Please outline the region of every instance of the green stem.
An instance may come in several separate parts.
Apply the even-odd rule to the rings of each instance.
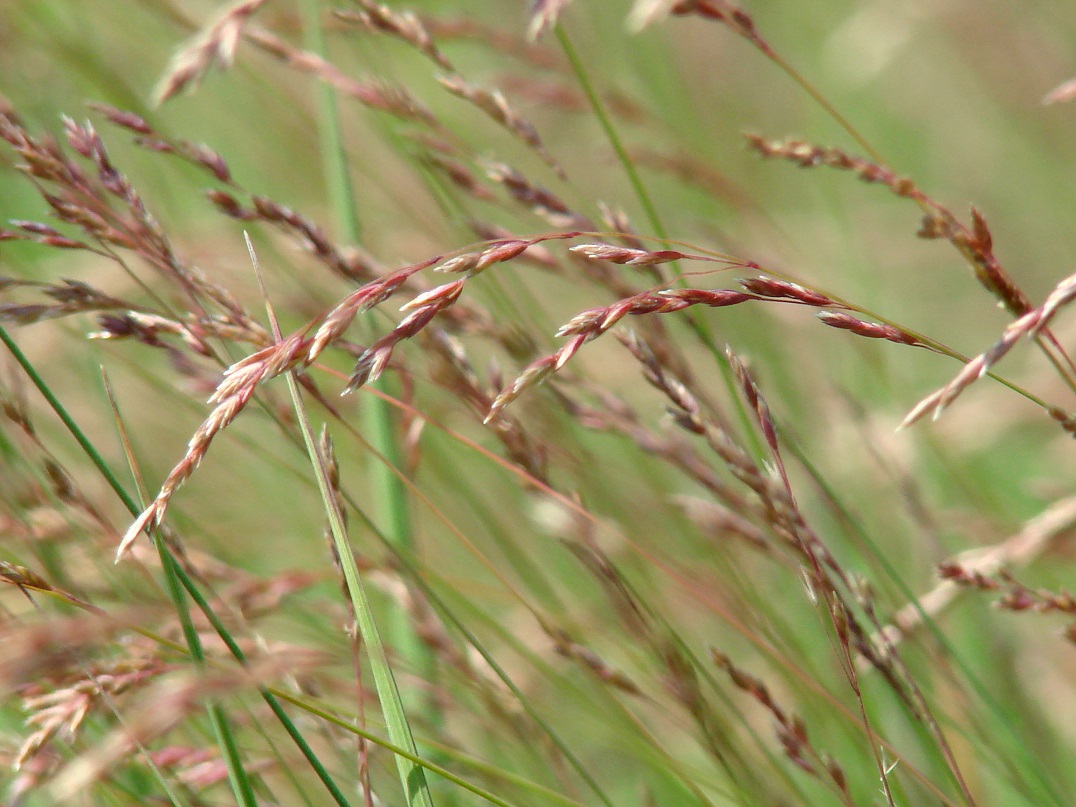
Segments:
[[[64,425],[132,516],[140,515],[142,509],[124,487],[100,454],[5,329],[0,325],[0,339]],[[188,630],[189,617],[183,597],[174,590],[176,581],[184,589],[205,616],[237,661],[245,665],[247,659],[236,642],[181,565],[177,563],[158,534],[153,540],[161,556],[167,587],[183,623],[183,632],[188,641],[188,650],[196,661],[195,648],[204,662],[204,654],[196,633],[190,634]],[[316,773],[339,807],[350,807],[350,804],[280,705],[274,695],[264,688],[259,688],[259,692]],[[209,716],[214,719],[212,703]]]
[[[333,492],[325,462],[319,451],[294,372],[289,372],[286,377],[299,424],[329,522],[336,550],[360,633],[370,661],[376,687],[390,737],[394,743],[417,757],[418,753],[394,676],[355,560],[353,551]],[[395,756],[402,784],[407,797],[407,804],[434,807],[423,767],[400,755]]]
[[[373,481],[373,500],[379,504],[379,527],[394,545],[414,551],[414,535],[406,487],[399,480],[393,469],[403,468],[403,456],[397,437],[396,422],[391,408],[377,396],[367,396],[364,409],[365,426],[371,442],[385,460],[371,459],[371,477]],[[341,233],[350,243],[360,243],[361,231],[335,94],[331,86],[323,83],[320,88],[320,112],[318,122],[323,170],[331,204]],[[385,631],[387,640],[417,675],[425,679],[433,676],[435,660],[413,630],[407,614],[400,609],[389,614]],[[321,3],[317,0],[303,0],[306,47],[324,59],[327,55],[327,45],[321,18]],[[405,700],[413,713],[422,713],[432,726],[442,721],[432,697],[408,696]],[[390,395],[394,393],[390,379],[383,376],[373,387]]]

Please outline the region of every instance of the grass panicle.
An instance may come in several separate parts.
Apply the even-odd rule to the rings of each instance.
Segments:
[[[112,803],[616,805],[899,804],[1064,806],[1075,789],[1065,667],[1076,633],[1070,572],[1076,515],[1068,457],[1076,424],[1067,225],[1071,76],[1076,49],[1060,35],[1072,12],[977,7],[974,25],[953,27],[940,12],[700,0],[636,0],[626,9],[599,3],[536,0],[507,15],[499,4],[303,0],[299,9],[252,0],[218,4],[196,20],[177,3],[55,5],[13,3],[0,108],[0,337],[9,360],[0,364],[0,680],[11,694],[0,710],[3,801],[26,806]],[[742,132],[801,131],[781,139]],[[1012,53],[1002,79],[995,54]]]

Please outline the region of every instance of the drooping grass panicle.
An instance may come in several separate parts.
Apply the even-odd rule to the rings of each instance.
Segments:
[[[947,384],[918,403],[901,422],[900,428],[905,428],[915,423],[930,412],[935,420],[969,386],[988,372],[1024,338],[1033,339],[1047,330],[1049,324],[1061,309],[1069,304],[1076,296],[1076,274],[1061,281],[1040,307],[1032,309],[1006,327],[1001,339],[987,351],[971,359],[959,373]]]
[[[521,372],[519,376],[499,394],[486,418],[487,423],[495,419],[500,411],[523,393],[526,389],[539,383],[562,368],[587,342],[598,337],[627,315],[666,314],[697,305],[709,307],[723,307],[740,304],[756,298],[751,295],[732,290],[669,289],[658,291],[641,293],[619,301],[612,305],[582,312],[560,328],[557,335],[572,337],[556,353],[537,359]]]
[[[1041,38],[1033,12],[1013,21],[981,8],[967,48],[930,35],[931,59],[906,69],[940,18],[883,11],[826,19],[821,49],[813,17],[795,59],[814,71],[898,34],[901,50],[870,50],[871,65],[836,90],[857,96],[854,125],[771,45],[797,12],[788,0],[755,9],[736,0],[632,0],[629,37],[616,10],[568,0],[529,0],[510,14],[372,0],[337,4],[223,0],[197,23],[176,3],[114,7],[91,5],[12,15],[9,60],[44,78],[78,72],[78,93],[112,100],[38,135],[40,111],[55,118],[75,85],[35,98],[35,82],[10,83],[15,107],[0,97],[0,178],[21,181],[0,231],[0,338],[17,364],[0,366],[0,587],[5,590],[0,680],[16,693],[7,711],[28,724],[0,761],[20,765],[0,798],[32,805],[92,798],[209,802],[307,804],[391,801],[393,754],[407,795],[425,766],[439,800],[615,806],[629,792],[679,802],[986,804],[1009,796],[1060,807],[1073,787],[1056,673],[1076,609],[1062,576],[1076,511],[1064,492],[1076,367],[1063,348],[1062,313],[1076,295],[1073,277],[1033,304],[1028,293],[1056,260],[1062,158],[1041,148],[1063,140],[1072,81],[1051,90],[1034,116],[980,81],[951,106],[946,71],[988,76],[994,36],[1017,54]],[[863,209],[845,217],[796,197],[751,156],[839,170],[917,205],[921,238],[947,240],[1013,321],[998,338],[959,300],[927,293],[932,271],[912,233]],[[928,362],[966,365],[906,419],[939,414],[985,373],[1046,411],[1063,429],[973,410],[939,441],[917,432],[892,433],[887,413]],[[242,226],[280,246],[270,319],[247,310],[250,282],[227,253]],[[813,103],[856,144],[852,149],[749,136],[750,153],[732,147],[744,126],[817,126],[788,116],[799,100]],[[856,127],[891,145],[913,121],[929,133],[933,157],[906,177]],[[1037,50],[1039,73],[1011,69],[1004,85],[1034,100],[1071,72],[1061,48]],[[1068,390],[1026,368],[1027,390],[1004,373],[1024,336],[1046,355]],[[154,494],[143,491],[188,409],[200,423]],[[985,204],[964,214],[937,201],[969,164]],[[195,470],[207,485],[183,514],[198,537],[176,532],[170,504]],[[1019,112],[1026,159],[1004,189],[1013,141],[993,126]],[[316,127],[301,116],[311,84],[340,105]],[[928,74],[938,79],[912,114],[891,91]],[[137,20],[138,47],[99,53],[100,32],[124,42]],[[252,403],[258,411],[214,457],[202,462]],[[112,457],[125,458],[145,509],[119,480]],[[94,367],[107,366],[104,429]],[[982,655],[983,630],[1014,652]],[[294,406],[282,408],[273,379],[284,375]],[[926,350],[868,349],[858,336]],[[833,331],[789,326],[813,312]],[[379,704],[389,676],[407,697]],[[948,344],[991,345],[971,361]],[[339,177],[355,180],[354,206],[344,205]],[[141,108],[159,72],[158,111]],[[42,397],[68,430],[36,414]],[[69,434],[93,464],[70,458]],[[318,550],[326,514],[334,540]],[[351,595],[370,584],[370,610]],[[899,261],[900,279],[876,274]]]

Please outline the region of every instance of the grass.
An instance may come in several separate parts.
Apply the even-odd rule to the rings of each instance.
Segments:
[[[55,4],[15,2],[0,56],[1,339],[0,499],[4,796],[12,804],[700,804],[1066,805],[1076,785],[1071,759],[1072,550],[1071,445],[1076,368],[1070,356],[1072,111],[1063,83],[1073,75],[1072,11],[1002,2],[917,10],[906,4],[792,4],[558,2],[397,4]]]

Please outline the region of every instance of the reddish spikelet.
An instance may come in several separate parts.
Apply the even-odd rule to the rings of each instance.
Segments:
[[[768,405],[762,396],[758,386],[747,367],[730,348],[726,347],[726,356],[732,368],[741,392],[749,407],[753,410],[756,420],[761,428],[765,439],[774,457],[780,462],[780,453],[777,438],[776,427]]]
[[[177,489],[191,476],[207,453],[210,445],[215,436],[232,423],[249,402],[260,383],[281,373],[305,365],[310,341],[298,332],[237,362],[225,371],[225,377],[208,401],[215,407],[190,440],[185,455],[168,475],[154,500],[128,528],[117,550],[116,561],[121,560],[142,531],[159,527],[162,523],[170,501]]]
[[[948,235],[950,241],[971,260],[976,278],[1013,316],[1022,316],[1032,309],[1031,302],[1004,270],[994,255],[992,238],[987,224],[981,213],[975,207],[971,207],[971,214],[973,225],[971,231],[957,223]]]
[[[824,295],[789,281],[775,279],[765,276],[759,276],[739,280],[740,284],[749,292],[760,297],[783,300],[819,307],[845,307]]]
[[[570,340],[555,353],[537,360],[527,367],[512,384],[502,390],[495,400],[484,422],[489,423],[506,406],[518,397],[525,389],[542,381],[551,374],[559,370],[589,341],[600,336],[625,316],[670,313],[694,306],[722,307],[739,304],[755,298],[750,295],[730,290],[673,289],[653,292],[644,292],[621,300],[609,306],[587,310],[575,316],[558,330],[557,336],[573,336]]]
[[[64,249],[93,249],[89,245],[81,241],[67,237],[54,228],[42,223],[19,220],[11,220],[9,223],[23,232],[21,233],[9,230],[0,230],[0,241],[15,240],[28,241],[55,248]]]
[[[150,135],[155,134],[151,126],[141,117],[132,112],[124,111],[103,103],[91,102],[88,107],[102,114],[113,124],[141,135]]]
[[[897,196],[914,200],[927,212],[917,233],[924,238],[946,238],[962,253],[971,266],[977,280],[1014,316],[1021,316],[1030,310],[1031,303],[994,256],[992,238],[984,217],[975,207],[971,208],[972,227],[968,228],[959,222],[950,211],[918,189],[910,179],[898,176],[887,167],[848,154],[840,149],[823,147],[797,140],[771,141],[752,134],[746,136],[749,145],[763,157],[786,159],[806,168],[822,165],[853,172],[864,182],[884,184]]]
[[[138,145],[151,151],[176,155],[193,164],[209,171],[221,182],[232,184],[231,172],[225,161],[219,154],[202,144],[197,144],[182,140],[171,140],[154,131],[144,119],[134,113],[121,110],[106,104],[90,102],[89,107],[105,116],[111,123],[134,132],[139,135],[134,142]]]
[[[560,263],[551,251],[532,240],[531,244],[526,251],[520,254],[519,258],[521,262],[529,263],[546,270],[554,271],[560,268]],[[488,222],[475,220],[469,223],[474,232],[483,240],[504,242],[522,240],[503,227]]]
[[[329,344],[335,341],[345,332],[357,314],[369,310],[387,299],[417,271],[430,265],[434,261],[429,261],[403,269],[368,283],[350,294],[327,314],[312,340],[308,352],[307,363],[313,363]]]
[[[256,11],[264,4],[265,0],[242,0],[226,10],[213,22],[176,53],[168,69],[153,93],[155,102],[159,105],[181,91],[197,86],[214,65],[226,70],[231,66],[243,28]]]
[[[642,29],[659,19],[668,15],[679,16],[698,16],[726,26],[745,38],[769,57],[776,57],[774,50],[762,37],[749,14],[734,3],[723,0],[637,0],[628,19],[629,25],[637,29]]]
[[[82,282],[68,279],[58,286],[38,282],[9,280],[2,285],[10,287],[27,286],[40,289],[43,293],[56,302],[49,304],[0,304],[0,319],[16,322],[21,325],[27,325],[76,313],[93,312],[128,309],[134,307],[131,303],[112,297]],[[39,243],[46,243],[49,239],[44,239]]]
[[[792,763],[809,774],[821,778],[825,776],[840,793],[847,803],[851,803],[851,796],[847,789],[847,782],[842,767],[828,755],[819,752],[810,741],[806,725],[802,718],[789,714],[779,706],[761,680],[735,666],[729,657],[715,649],[711,649],[712,662],[727,674],[734,686],[750,695],[770,713],[776,724],[776,733],[786,755]]]
[[[410,45],[435,63],[444,70],[452,72],[454,68],[452,64],[437,47],[429,31],[421,20],[412,11],[396,12],[387,6],[378,4],[369,0],[357,0],[363,9],[357,13],[339,10],[334,11],[334,16],[342,21],[360,24],[368,30],[393,36]]]
[[[1016,580],[1012,573],[1002,569],[995,571],[989,575],[977,569],[965,566],[956,561],[949,560],[939,564],[936,570],[940,578],[966,588],[973,588],[986,592],[1004,592],[1001,598],[994,602],[997,608],[1017,612],[1032,611],[1038,613],[1057,613],[1076,614],[1076,598],[1070,593],[1063,590],[1056,592],[1045,589],[1030,589]]]
[[[591,259],[611,262],[617,264],[623,264],[639,266],[652,266],[682,260],[689,260],[713,262],[725,262],[709,256],[688,254],[673,250],[650,251],[642,249],[624,247],[607,244],[582,244],[571,247],[570,251]]]
[[[894,326],[883,324],[866,322],[843,312],[829,311],[824,311],[817,314],[818,318],[825,324],[831,327],[850,331],[858,335],[870,338],[883,339],[897,343],[914,346],[927,347],[926,345],[907,333]]]
[[[525,205],[548,222],[552,227],[569,227],[581,230],[590,230],[594,229],[589,220],[571,210],[565,203],[549,190],[532,183],[517,171],[506,164],[493,161],[486,166],[487,177],[504,186],[514,199]]]
[[[544,357],[531,363],[509,386],[503,389],[494,400],[482,423],[487,424],[495,420],[500,412],[528,388],[541,382],[555,370],[562,353],[566,354],[570,347],[574,344],[573,353],[581,347],[586,338],[577,336],[556,354]]]
[[[410,312],[392,331],[379,339],[365,351],[358,359],[345,391],[349,393],[380,376],[387,365],[396,346],[402,341],[413,337],[429,324],[440,312],[454,304],[462,292],[466,279],[461,279],[438,287],[422,294],[402,306],[400,310]]]
[[[276,203],[264,196],[255,195],[250,198],[258,219],[275,224],[299,239],[300,243],[320,261],[341,277],[351,280],[369,280],[369,273],[363,270],[373,267],[355,266],[329,238],[323,229],[313,221],[290,208]]]
[[[459,161],[443,154],[430,151],[422,159],[425,164],[441,173],[458,188],[477,199],[488,201],[493,199],[494,195],[476,176],[468,167]]]
[[[527,36],[530,41],[538,41],[545,33],[557,25],[559,17],[563,10],[573,0],[533,0],[529,14],[529,19],[527,27]]]
[[[673,16],[699,16],[705,19],[721,23],[749,41],[769,57],[775,58],[776,54],[771,47],[760,35],[751,16],[728,0],[684,0],[669,2],[665,0],[643,0],[639,5],[655,7],[659,15],[666,10]],[[639,14],[644,23],[647,21],[646,16]]]
[[[766,158],[783,158],[806,168],[823,165],[852,172],[865,182],[883,184],[898,196],[928,202],[931,207],[937,207],[908,178],[900,177],[889,169],[865,159],[853,156],[838,148],[827,148],[798,140],[770,141],[753,134],[746,134],[746,138],[750,147]]]
[[[510,260],[520,255],[535,242],[522,240],[508,240],[477,253],[466,253],[451,259],[435,267],[434,271],[442,273],[466,273],[469,277],[478,274],[493,264]]]

